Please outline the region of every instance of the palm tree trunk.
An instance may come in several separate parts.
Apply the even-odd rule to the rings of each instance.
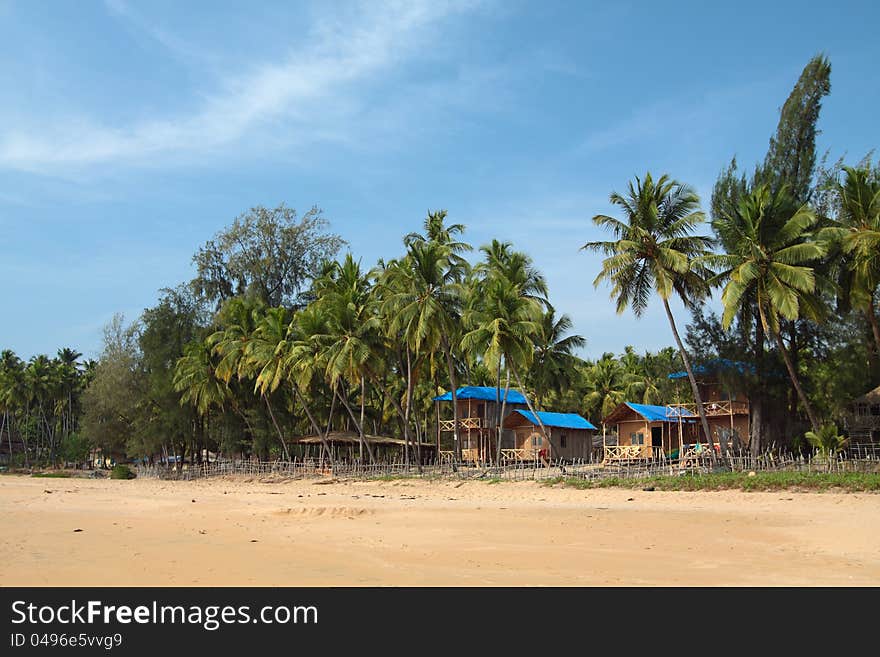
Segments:
[[[341,395],[338,394],[338,390],[335,386],[333,389],[333,395],[331,401],[331,405],[329,410],[327,424],[324,436],[325,441],[327,441],[332,427],[332,417],[335,410],[335,406],[337,398]]]
[[[360,398],[360,418],[359,429],[360,433],[359,442],[359,454],[360,462],[363,463],[363,452],[365,444],[364,422],[365,420],[365,378],[361,375],[360,380],[361,393]],[[372,452],[370,452],[368,446],[368,451],[371,457],[371,462],[373,461]]]
[[[264,400],[270,415],[273,424],[275,428],[282,446],[284,456],[288,462],[290,459],[288,449],[281,430],[278,424],[267,395],[263,395]]]
[[[688,356],[678,332],[676,324],[667,299],[663,299],[664,306],[673,334],[686,369],[696,405],[703,429],[710,446],[710,452],[713,464],[717,464],[717,456],[715,452],[714,443],[705,413],[705,411]],[[722,445],[722,453],[726,460],[726,445]]]
[[[403,421],[406,427],[406,414],[397,399],[389,393],[383,382],[374,374],[370,373],[370,377],[373,382],[380,390],[384,396],[388,398],[401,420]]]
[[[334,465],[334,461],[332,453],[329,446],[306,401],[296,384],[292,385],[295,398],[299,399],[314,431],[321,441],[323,448],[327,451],[331,469]]]
[[[756,395],[750,404],[751,415],[750,420],[750,428],[751,432],[750,441],[751,453],[754,459],[758,457],[762,448],[763,428],[763,412],[765,395],[764,388],[764,354],[765,334],[762,322],[756,319],[755,324],[755,361],[757,381]]]
[[[797,394],[807,414],[813,431],[818,433],[819,429],[819,425],[814,412],[802,388],[793,365],[791,358],[785,346],[781,336],[778,332],[774,332],[774,337],[777,345],[782,355],[790,376],[792,382],[797,392]]]
[[[443,347],[446,359],[451,388],[451,394],[453,410],[453,417],[454,423],[453,427],[454,441],[454,449],[456,457],[456,461],[461,461],[462,451],[459,436],[459,419],[457,403],[457,384],[453,359],[450,345],[445,335],[442,339]]]
[[[362,451],[364,444],[366,446],[371,463],[375,462],[374,454],[370,445],[365,439],[365,433],[363,429],[363,402],[361,407],[362,413],[360,422],[355,416],[347,400],[343,394],[339,394],[339,398],[344,406],[356,427],[359,433],[359,437]],[[361,460],[363,457],[362,452],[361,453]],[[362,390],[363,388],[363,379],[362,381]]]
[[[526,400],[527,405],[537,422],[544,438],[551,447],[551,450],[559,452],[557,447],[551,439],[540,417],[533,406],[524,388],[517,368],[513,367],[508,363],[508,366],[512,368],[519,388]]]
[[[507,367],[506,374],[505,392],[500,407],[499,420],[497,424],[497,459],[496,464],[500,465],[501,459],[501,447],[503,430],[502,425],[508,397],[509,393],[510,369]],[[499,373],[499,386],[500,384],[500,371]]]
[[[874,338],[876,350],[876,354],[880,355],[880,325],[878,322],[875,310],[875,303],[872,294],[868,303],[867,314]]]
[[[406,350],[406,369],[407,373],[406,386],[406,403],[404,421],[404,459],[407,466],[409,465],[410,457],[410,433],[409,428],[410,424],[411,404],[413,380],[412,372],[411,351],[407,343]]]

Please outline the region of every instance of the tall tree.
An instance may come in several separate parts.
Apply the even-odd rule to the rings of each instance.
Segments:
[[[548,445],[556,449],[523,384],[522,372],[527,371],[533,361],[536,343],[542,331],[543,311],[546,305],[547,286],[543,277],[526,254],[513,251],[510,244],[495,241],[481,248],[486,259],[476,267],[478,278],[469,294],[469,301],[463,320],[468,331],[462,338],[461,345],[465,352],[480,356],[490,371],[497,372],[496,385],[496,404],[500,401],[497,428],[497,457],[500,461],[501,427],[509,386],[506,382],[503,398],[499,394],[502,368],[512,373]]]
[[[716,218],[735,213],[741,199],[762,184],[768,185],[772,194],[787,184],[791,196],[800,204],[813,200],[817,186],[814,181],[817,158],[816,153],[816,137],[819,133],[817,125],[823,99],[830,91],[830,63],[823,55],[817,55],[809,61],[781,109],[776,132],[770,140],[768,151],[762,163],[758,164],[750,178],[738,170],[736,158],[722,171],[713,189],[711,207],[713,223]],[[765,427],[764,407],[769,403],[766,379],[765,331],[756,308],[756,300],[746,297],[740,306],[739,329],[746,335],[753,331],[753,358],[756,368],[756,387],[751,397],[751,434],[750,445],[754,453],[760,451]],[[797,360],[800,354],[799,341],[810,338],[798,334],[811,332],[813,327],[802,322],[783,320],[784,329],[790,341],[792,357]],[[736,244],[727,244],[723,235],[718,235],[722,249],[728,252],[737,250]],[[789,403],[793,408],[797,403],[795,398]]]
[[[542,409],[546,394],[551,391],[561,393],[571,386],[575,377],[578,360],[573,352],[586,346],[586,341],[581,335],[568,335],[573,325],[570,317],[565,313],[557,319],[555,310],[551,309],[542,314],[539,333],[534,343],[534,357],[529,378],[535,390],[535,403],[538,408]]]
[[[601,271],[594,281],[595,287],[604,281],[610,282],[619,314],[631,307],[637,317],[642,315],[652,294],[656,293],[661,299],[690,382],[703,430],[710,444],[712,459],[716,459],[713,439],[688,355],[680,336],[668,300],[675,294],[688,306],[692,306],[706,295],[708,270],[695,259],[707,254],[711,241],[708,237],[692,234],[704,221],[704,214],[699,209],[699,198],[690,188],[663,175],[656,182],[648,172],[643,181],[637,177],[634,185],[630,182],[627,196],[612,192],[610,202],[624,211],[624,220],[600,214],[593,218],[594,224],[611,230],[616,240],[588,242],[581,248],[600,252],[608,256],[603,262]]]
[[[291,305],[297,303],[297,295],[317,272],[322,262],[333,258],[344,242],[338,235],[327,232],[328,224],[320,209],[313,207],[299,219],[294,209],[281,205],[275,208],[255,207],[235,219],[232,225],[221,231],[192,257],[198,272],[192,283],[194,290],[206,300],[219,305],[236,295],[252,294],[269,306]]]
[[[798,204],[809,203],[812,192],[816,163],[816,137],[819,132],[817,126],[823,98],[831,92],[830,78],[831,68],[828,58],[820,54],[812,58],[805,67],[782,108],[776,134],[771,140],[763,165],[758,172],[756,183],[769,185],[772,192],[776,192],[783,186],[788,186],[788,193]]]
[[[875,298],[880,280],[880,179],[867,167],[854,168],[844,167],[845,177],[843,182],[837,186],[839,212],[834,225],[823,230],[821,235],[839,241],[846,258],[850,298],[853,305],[865,314],[873,334],[876,350],[880,354],[880,325],[877,318]]]
[[[722,321],[725,328],[729,327],[744,305],[754,301],[758,318],[764,331],[774,339],[785,361],[790,377],[814,431],[819,431],[819,423],[811,405],[801,386],[798,375],[782,337],[780,323],[782,319],[795,320],[802,316],[817,320],[822,318],[823,308],[816,294],[817,287],[815,271],[811,265],[824,255],[824,248],[818,243],[809,239],[809,232],[816,222],[816,215],[805,206],[798,206],[784,186],[773,194],[768,185],[762,185],[741,200],[733,213],[726,212],[714,220],[715,229],[729,246],[726,254],[704,256],[703,261],[722,269],[712,283],[724,283],[722,302],[724,306]]]
[[[454,447],[458,457],[461,452],[457,399],[456,354],[461,328],[462,283],[467,273],[467,266],[456,255],[449,245],[427,239],[421,239],[410,242],[406,258],[408,266],[398,267],[388,271],[392,276],[391,290],[383,304],[383,314],[390,319],[390,330],[401,331],[416,354],[442,352],[445,357],[453,403]]]

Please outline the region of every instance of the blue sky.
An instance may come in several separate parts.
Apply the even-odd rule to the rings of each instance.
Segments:
[[[118,311],[133,319],[157,300],[158,290],[192,278],[191,256],[201,244],[251,206],[285,204],[303,210],[317,204],[366,265],[401,253],[401,235],[419,227],[428,209],[447,208],[452,221],[465,223],[474,246],[498,237],[530,253],[548,278],[553,305],[571,315],[591,357],[632,344],[644,351],[673,343],[661,306],[655,302],[643,319],[616,315],[606,288],[592,289],[599,257],[577,251],[583,242],[601,237],[589,218],[610,209],[607,194],[646,170],[670,173],[708,198],[716,174],[734,154],[749,167],[763,156],[783,102],[808,58],[822,50],[832,62],[832,92],[823,106],[819,146],[854,162],[879,145],[875,110],[880,104],[878,9],[874,2],[807,3],[581,2],[468,1],[247,3],[110,0],[103,2],[0,2],[0,76],[6,89],[0,112],[0,318],[0,345],[27,357],[69,345],[93,357],[100,349],[102,326]]]

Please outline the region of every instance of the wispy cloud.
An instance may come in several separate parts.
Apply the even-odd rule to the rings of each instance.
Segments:
[[[656,100],[634,108],[610,124],[590,131],[578,146],[578,150],[585,153],[594,153],[625,145],[676,134],[693,139],[699,138],[715,129],[720,121],[733,120],[742,115],[744,102],[766,92],[771,86],[769,78],[726,87],[716,88],[684,97]]]
[[[344,139],[348,136],[325,122],[329,104],[343,112],[349,94],[357,84],[388,72],[407,58],[429,29],[449,16],[472,8],[473,2],[424,0],[402,3],[364,3],[343,19],[322,19],[313,26],[305,48],[294,50],[279,62],[263,62],[221,79],[210,91],[201,90],[203,99],[197,108],[188,113],[120,126],[110,126],[97,117],[81,117],[12,128],[0,133],[0,168],[43,173],[73,168],[122,163],[155,163],[164,156],[189,157],[215,153],[220,148],[239,141],[261,127],[284,125],[286,140],[305,141],[317,138]],[[174,50],[184,48],[178,40],[159,30],[152,30],[152,36]],[[112,5],[117,13],[129,11],[118,1]]]

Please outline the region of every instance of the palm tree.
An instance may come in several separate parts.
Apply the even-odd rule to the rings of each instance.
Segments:
[[[24,376],[24,363],[15,353],[7,349],[0,353],[0,409],[3,413],[2,425],[6,430],[10,459],[11,461],[13,453],[12,435],[18,412],[25,405],[26,387]],[[26,466],[28,462],[27,451],[25,451],[24,458]],[[0,429],[0,441],[4,438]]]
[[[482,277],[475,282],[470,292],[468,306],[463,319],[468,332],[462,337],[461,346],[466,352],[480,357],[489,369],[497,373],[496,397],[500,397],[501,372],[503,368],[512,373],[548,444],[555,448],[523,385],[521,371],[529,368],[533,361],[536,341],[542,332],[543,309],[546,304],[546,281],[533,266],[530,258],[524,254],[512,251],[510,245],[496,241],[481,248],[487,259],[474,270]],[[501,427],[509,386],[505,383],[505,392],[500,405],[498,420],[497,457],[500,458],[501,440]]]
[[[81,374],[79,370],[77,361],[83,354],[71,348],[62,348],[57,351],[58,368],[65,397],[62,410],[63,439],[67,438],[75,429],[75,421],[77,416],[74,406],[74,392],[78,385]]]
[[[848,439],[838,433],[837,425],[830,423],[822,426],[820,430],[816,431],[806,431],[805,436],[807,441],[826,461],[826,467],[830,471],[832,461],[838,452],[842,450],[848,443]]]
[[[578,360],[572,351],[586,346],[586,341],[581,335],[566,335],[572,328],[572,320],[566,313],[557,319],[554,310],[550,309],[541,316],[540,331],[534,346],[534,356],[531,379],[535,390],[535,404],[540,410],[545,395],[549,390],[561,393],[572,385]]]
[[[845,178],[843,184],[838,184],[839,212],[835,225],[820,232],[820,237],[827,236],[840,241],[851,275],[849,290],[853,305],[864,312],[872,329],[876,350],[880,354],[880,325],[877,320],[875,295],[880,281],[880,181],[868,167],[854,168],[844,166]]]
[[[207,416],[213,408],[222,409],[231,396],[230,390],[223,378],[217,375],[212,348],[203,341],[197,340],[185,345],[183,354],[176,363],[173,380],[173,389],[181,394],[180,405],[189,404],[193,406],[198,414],[203,417]]]
[[[710,238],[692,234],[704,220],[704,214],[699,209],[699,198],[690,188],[664,175],[655,181],[649,172],[643,181],[636,177],[635,185],[630,181],[627,196],[616,193],[610,194],[610,202],[623,210],[625,216],[623,220],[601,214],[593,217],[594,224],[611,230],[616,239],[612,241],[595,241],[586,243],[582,248],[601,252],[608,256],[603,262],[601,271],[594,281],[594,287],[605,281],[612,284],[611,298],[616,298],[617,312],[622,313],[630,306],[637,317],[642,315],[652,294],[656,293],[661,299],[690,382],[703,430],[711,447],[710,452],[715,462],[714,443],[689,358],[678,331],[669,303],[670,296],[677,295],[687,307],[691,307],[708,293],[706,282],[708,271],[694,259],[706,254],[711,244]]]
[[[308,400],[307,395],[317,381],[323,381],[326,371],[326,344],[328,332],[327,319],[322,311],[313,303],[295,313],[290,325],[290,334],[287,339],[282,363],[287,381],[292,390],[294,399],[299,401],[315,433],[322,443],[323,453],[327,454],[332,468],[334,461],[330,447],[323,432],[317,422]]]
[[[608,415],[620,404],[624,401],[630,382],[622,366],[612,353],[604,353],[601,358],[591,365],[587,371],[587,393],[584,399],[585,405],[599,414],[600,420]]]
[[[289,346],[289,312],[283,307],[269,308],[257,324],[245,348],[245,359],[256,374],[254,388],[254,392],[259,392],[266,406],[281,443],[285,459],[290,459],[287,443],[275,416],[269,397],[286,378],[285,361]]]
[[[764,332],[774,339],[814,432],[819,431],[819,423],[811,405],[804,392],[780,331],[780,319],[794,320],[803,317],[816,320],[822,319],[824,310],[816,294],[817,278],[812,265],[826,253],[826,247],[810,238],[809,232],[817,221],[815,214],[805,206],[796,206],[785,185],[773,194],[767,185],[761,185],[742,197],[734,209],[723,211],[714,221],[715,229],[723,238],[728,250],[725,254],[707,256],[702,260],[722,269],[710,282],[724,285],[722,296],[723,307],[722,325],[728,329],[737,314],[744,311],[743,305],[753,304]]]
[[[445,357],[451,390],[454,426],[453,430],[456,455],[460,456],[459,426],[457,400],[456,349],[459,340],[462,297],[462,283],[467,273],[467,265],[459,260],[450,246],[428,240],[413,240],[409,246],[405,264],[388,268],[384,293],[385,299],[382,305],[382,315],[388,319],[388,329],[392,334],[400,332],[409,346],[417,356],[442,351]]]
[[[360,265],[349,253],[342,264],[328,274],[328,279],[323,285],[323,292],[315,303],[328,318],[328,330],[325,348],[326,372],[333,394],[339,397],[358,430],[361,456],[366,446],[371,461],[375,459],[371,447],[365,439],[363,420],[356,417],[350,406],[345,392],[339,392],[340,383],[345,382],[359,386],[364,397],[366,373],[379,348],[381,320],[374,310],[369,277],[361,271]]]

